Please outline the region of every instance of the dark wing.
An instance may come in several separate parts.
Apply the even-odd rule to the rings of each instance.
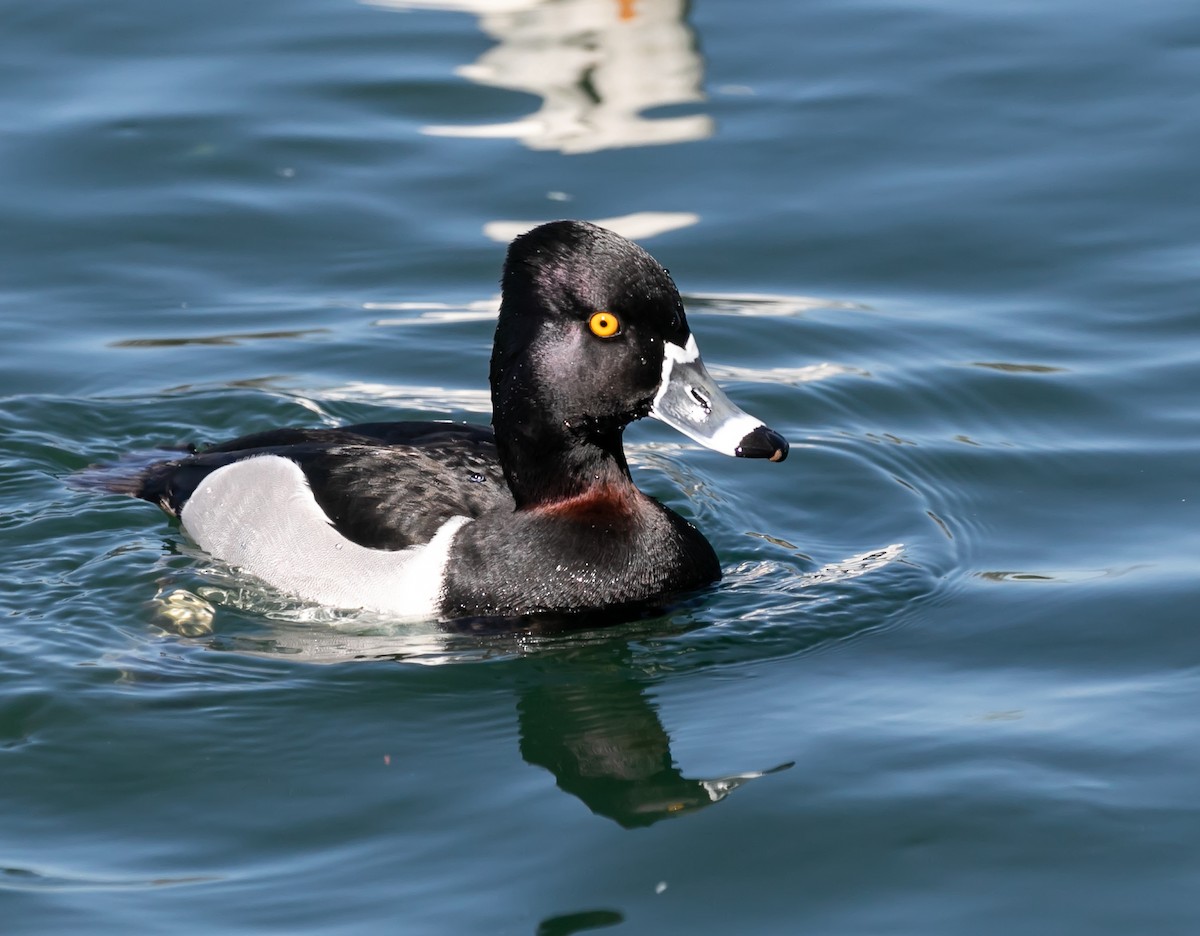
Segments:
[[[470,446],[490,446],[494,457],[494,434],[491,427],[470,424],[432,421],[406,421],[365,423],[335,428],[282,428],[242,436],[229,441],[204,448],[201,454],[212,454],[315,443],[327,445],[343,445],[366,444],[433,446],[451,444]]]
[[[436,444],[344,447],[320,456],[297,460],[308,479],[318,503],[342,535],[365,547],[395,549],[428,541],[447,520],[457,516],[476,518],[495,509],[516,509],[496,458],[494,443],[474,444],[460,439]]]
[[[398,549],[428,541],[445,521],[455,516],[477,517],[491,510],[514,506],[497,459],[492,432],[488,427],[427,422],[423,423],[371,423],[335,429],[282,429],[249,435],[214,446],[193,456],[155,464],[144,470],[136,483],[121,490],[157,504],[175,517],[206,476],[226,464],[261,455],[278,455],[294,461],[304,472],[318,504],[343,536],[367,548]]]

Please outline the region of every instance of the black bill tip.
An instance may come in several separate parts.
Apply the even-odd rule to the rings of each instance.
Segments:
[[[759,426],[746,435],[740,442],[735,451],[736,457],[753,458],[766,458],[773,462],[780,462],[786,459],[789,449],[789,445],[786,439],[779,433],[765,426]]]

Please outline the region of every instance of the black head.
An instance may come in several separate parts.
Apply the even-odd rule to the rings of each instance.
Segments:
[[[502,300],[491,364],[491,383],[497,443],[508,481],[519,503],[565,495],[600,477],[595,467],[606,459],[627,474],[621,444],[622,429],[633,420],[651,414],[707,446],[734,456],[784,459],[788,442],[734,405],[707,374],[685,316],[682,300],[667,270],[636,244],[596,225],[577,221],[558,221],[539,226],[514,240],[509,249],[502,277]]]
[[[613,232],[585,222],[559,221],[544,224],[517,238],[509,247],[502,278],[502,302],[491,365],[492,400],[498,417],[518,397],[534,396],[544,417],[571,432],[585,434],[618,432],[629,422],[648,414],[662,376],[664,341],[686,344],[689,332],[681,298],[668,272],[642,248]]]

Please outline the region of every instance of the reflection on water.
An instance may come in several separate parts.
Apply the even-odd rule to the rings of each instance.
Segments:
[[[1152,567],[1147,564],[1133,564],[1123,567],[1091,569],[1061,569],[1032,571],[1004,570],[988,570],[975,573],[977,577],[986,581],[1005,583],[1059,583],[1072,584],[1119,577]]]
[[[617,911],[600,909],[557,915],[547,918],[540,922],[535,936],[568,936],[588,930],[593,930],[620,924],[625,920],[624,915]]]
[[[699,215],[689,212],[640,211],[617,217],[590,219],[594,224],[612,231],[632,240],[639,241],[696,224],[700,219]],[[536,220],[493,221],[484,225],[484,234],[495,242],[507,243],[522,234],[547,221],[557,219],[548,217]]]
[[[36,891],[111,890],[131,890],[211,883],[222,879],[215,876],[190,876],[141,878],[127,877],[100,877],[93,874],[76,874],[59,870],[45,870],[23,867],[0,867],[0,890]]]
[[[1008,373],[1041,374],[1061,373],[1067,371],[1064,367],[1038,364],[1023,364],[1008,362],[980,362],[973,362],[973,366],[996,370]]]
[[[528,763],[543,767],[554,774],[558,787],[578,798],[594,813],[611,819],[626,828],[645,827],[661,820],[700,810],[717,802],[748,781],[793,766],[789,761],[766,771],[753,771],[722,778],[690,779],[675,765],[670,748],[670,739],[649,696],[646,680],[616,652],[607,665],[565,666],[541,675],[541,680],[522,691],[518,704],[521,754]]]
[[[196,637],[211,634],[216,611],[212,604],[201,596],[182,588],[173,588],[165,591],[161,590],[152,600],[151,605],[156,616],[166,631],[186,637]]]
[[[287,330],[222,334],[198,336],[162,338],[142,338],[126,339],[110,342],[109,347],[121,349],[152,348],[167,348],[191,346],[236,346],[252,341],[283,341],[303,339],[313,335],[321,335],[330,333],[328,328],[311,328],[300,330]]]
[[[188,637],[205,636],[211,648],[256,653],[281,653],[314,662],[331,662],[349,657],[402,660],[425,663],[477,661],[491,657],[522,658],[514,685],[522,757],[529,764],[551,771],[559,788],[580,800],[590,810],[627,828],[643,827],[717,804],[748,781],[792,767],[792,762],[715,778],[688,778],[674,761],[669,737],[651,696],[652,680],[638,664],[636,653],[626,642],[605,637],[595,642],[573,633],[569,643],[518,634],[496,635],[494,640],[472,641],[431,628],[389,626],[380,618],[370,634],[372,616],[312,608],[277,608],[298,626],[278,626],[257,636],[212,638],[213,604],[253,606],[253,590],[213,567],[208,576],[227,580],[229,587],[202,586],[200,596],[179,588],[163,592],[154,601],[158,622],[165,630]],[[542,666],[538,661],[546,653],[554,657],[552,666]],[[661,621],[645,625],[661,631],[665,624]]]
[[[650,109],[703,102],[702,82],[703,66],[691,29],[685,21],[686,5],[682,0],[375,0],[363,0],[373,5],[397,9],[432,8],[469,12],[479,16],[481,29],[498,42],[473,63],[456,68],[458,74],[479,84],[531,93],[542,98],[542,106],[531,116],[512,122],[477,125],[435,125],[422,128],[427,135],[484,138],[515,138],[531,149],[576,154],[623,147],[679,143],[711,136],[714,124],[708,115],[645,116]]]
[[[447,414],[462,411],[487,415],[491,414],[491,402],[490,391],[483,389],[452,389],[435,386],[396,385],[356,381],[339,386],[321,389],[322,398],[331,401],[347,401],[369,403],[387,402],[392,405],[423,411],[433,414]]]
[[[363,308],[369,311],[387,311],[411,313],[402,317],[377,318],[372,324],[379,326],[393,326],[417,324],[438,324],[448,322],[468,322],[494,320],[498,316],[499,300],[498,296],[492,299],[475,301],[464,305],[453,305],[448,303],[399,301],[395,302],[365,302]]]
[[[852,301],[794,295],[755,293],[690,293],[688,297],[689,308],[701,308],[718,313],[757,317],[798,317],[817,309],[829,309],[871,311],[870,306]]]

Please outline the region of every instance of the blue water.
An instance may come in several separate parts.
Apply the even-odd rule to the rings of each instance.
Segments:
[[[0,457],[0,912],[5,932],[572,933],[607,927],[626,933],[1196,933],[1200,906],[1190,889],[1200,869],[1198,562],[1200,543],[1199,17],[1191,4],[695,3],[616,0],[156,4],[8,6],[0,81]],[[664,618],[567,635],[470,637],[301,605],[205,558],[151,506],[69,487],[73,472],[133,452],[272,428],[394,418],[488,419],[487,367],[503,243],[524,225],[560,216],[599,219],[636,238],[673,271],[708,365],[738,403],[793,440],[784,465],[723,459],[659,425],[635,424],[626,437],[638,484],[697,522],[721,555],[726,579]]]

